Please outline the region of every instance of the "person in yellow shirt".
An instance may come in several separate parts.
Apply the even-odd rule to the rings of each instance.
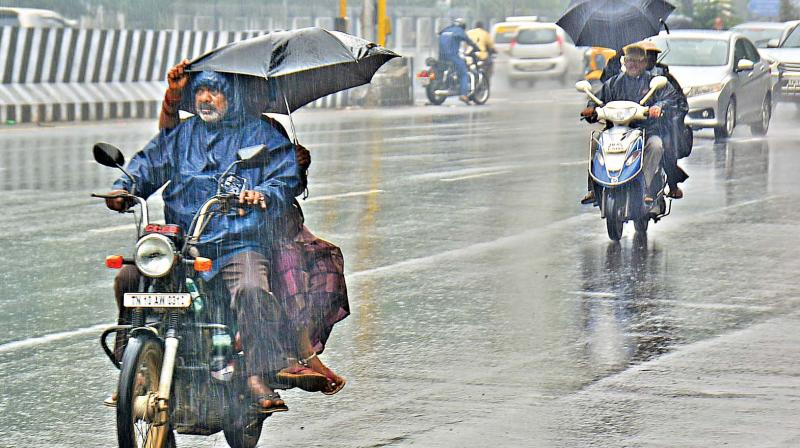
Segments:
[[[490,78],[493,71],[493,64],[490,56],[496,52],[493,39],[490,34],[485,28],[483,22],[477,21],[474,28],[466,32],[468,36],[478,47],[478,51],[477,55],[480,60],[485,61],[486,76]]]

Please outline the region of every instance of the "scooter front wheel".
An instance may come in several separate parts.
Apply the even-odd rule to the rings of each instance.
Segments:
[[[647,232],[650,219],[649,217],[643,217],[634,220],[634,225],[636,232],[641,233],[645,233]]]
[[[612,193],[606,196],[605,205],[605,213],[606,225],[609,238],[614,241],[620,241],[623,231],[624,222],[621,216],[619,208],[622,204],[617,204],[616,198]]]
[[[163,356],[163,349],[160,341],[154,337],[146,334],[142,334],[129,340],[122,360],[118,390],[119,397],[116,409],[116,419],[119,448],[176,448],[173,431],[169,422],[159,422],[160,414],[156,409],[155,398],[158,392]]]

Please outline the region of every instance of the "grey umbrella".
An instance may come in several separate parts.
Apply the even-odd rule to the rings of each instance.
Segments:
[[[642,40],[658,33],[662,22],[676,7],[664,0],[573,0],[557,23],[562,28],[571,36],[577,46],[593,46],[602,47],[618,50],[628,44]]]
[[[187,72],[212,71],[239,75],[237,81],[246,90],[251,107],[257,107],[260,111],[286,114],[315,100],[342,90],[369,83],[375,73],[383,64],[400,55],[363,39],[344,33],[312,27],[295,30],[272,32],[264,35],[228,44],[213,50],[191,61]],[[192,113],[194,108],[190,98],[185,98],[181,108]]]

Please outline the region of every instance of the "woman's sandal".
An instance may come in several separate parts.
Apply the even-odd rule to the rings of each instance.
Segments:
[[[279,394],[276,392],[255,396],[252,404],[251,405],[251,409],[258,414],[270,415],[277,412],[284,412],[289,410],[288,406],[283,401]],[[271,405],[265,408],[261,403],[265,401],[269,401]],[[282,404],[277,404],[279,402]]]
[[[317,372],[303,365],[300,365],[283,369],[276,375],[278,380],[310,392],[320,391],[328,387],[328,378],[324,375]]]
[[[329,382],[325,388],[320,391],[326,395],[333,395],[337,393],[345,386],[347,382],[345,378],[339,377],[340,381],[336,382],[333,376],[326,377]]]

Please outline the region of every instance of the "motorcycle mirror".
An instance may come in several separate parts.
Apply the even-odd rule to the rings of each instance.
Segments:
[[[657,76],[652,79],[651,80],[649,85],[650,89],[654,90],[658,90],[664,87],[668,84],[668,81],[666,77],[662,76]]]
[[[588,81],[584,80],[580,80],[582,81],[578,81],[575,85],[575,87],[577,91],[582,92],[591,91],[591,85]]]
[[[98,142],[93,147],[93,154],[96,161],[102,165],[114,168],[122,167],[125,163],[125,158],[121,151],[115,146],[109,143],[103,142]]]

